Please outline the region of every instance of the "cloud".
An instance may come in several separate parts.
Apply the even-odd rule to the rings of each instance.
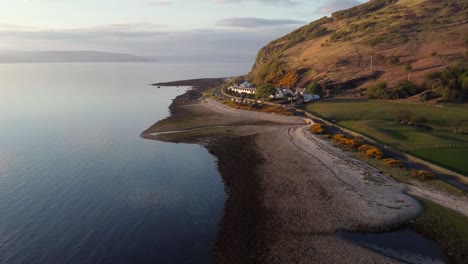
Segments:
[[[25,2],[34,3],[49,3],[62,1],[60,0],[25,0]]]
[[[153,1],[151,2],[144,2],[143,4],[147,6],[168,6],[174,4],[175,4],[175,2],[167,1]]]
[[[299,2],[291,0],[217,0],[218,3],[232,3],[251,2],[258,2],[262,3],[275,5],[290,6],[294,6],[299,4]]]
[[[217,26],[229,27],[244,28],[251,28],[268,27],[272,27],[290,25],[294,25],[305,24],[305,22],[296,20],[288,19],[274,19],[252,18],[229,18],[227,19],[218,20],[216,23]]]
[[[148,23],[131,23],[127,24],[112,24],[88,28],[68,29],[34,29],[27,27],[22,27],[18,26],[14,27],[8,27],[11,29],[3,29],[0,24],[0,40],[4,38],[28,40],[28,39],[45,40],[57,40],[64,39],[77,40],[77,41],[85,39],[110,39],[133,38],[141,38],[157,36],[163,34],[169,34],[165,31],[165,26]]]
[[[15,27],[5,30],[0,29],[0,50],[36,51],[59,50],[95,50],[122,53],[128,53],[143,56],[151,56],[163,58],[171,58],[219,61],[244,61],[253,62],[258,50],[273,39],[277,38],[291,31],[295,27],[283,22],[284,26],[242,29],[236,28],[185,30],[170,31],[163,25],[147,23],[103,25],[96,27],[73,29],[31,29],[27,27]]]
[[[333,13],[333,12],[341,10],[346,9],[362,4],[363,3],[355,0],[335,0],[329,2],[325,5],[322,6],[318,8],[318,11],[322,13],[329,14]]]
[[[33,27],[29,27],[17,25],[5,24],[0,23],[0,31],[6,31],[27,30],[34,30],[38,28]]]
[[[286,7],[290,6],[294,6],[299,4],[299,2],[294,0],[210,0],[212,1],[219,4],[230,4],[248,2],[257,2],[265,4],[274,5],[286,6]],[[182,3],[192,2],[191,1],[183,0],[160,0],[156,1],[150,1],[142,3],[145,5],[154,6],[161,6],[172,5],[177,3],[181,4]],[[41,0],[44,1],[48,1],[46,0]],[[35,0],[38,1],[40,0]]]

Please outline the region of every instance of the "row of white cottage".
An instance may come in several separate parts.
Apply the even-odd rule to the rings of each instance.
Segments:
[[[320,95],[310,94],[306,93],[306,88],[298,88],[294,91],[288,88],[275,88],[275,94],[270,96],[270,98],[275,99],[281,99],[285,97],[292,96],[299,94],[303,96],[304,103],[305,102],[307,102],[316,100],[320,99]],[[256,87],[253,86],[250,82],[246,81],[239,85],[232,85],[227,89],[237,93],[255,94],[256,92]]]

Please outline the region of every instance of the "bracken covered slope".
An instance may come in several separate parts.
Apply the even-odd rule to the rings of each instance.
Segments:
[[[468,2],[464,0],[373,0],[356,7],[333,13],[331,17],[325,17],[298,29],[285,36],[273,41],[260,50],[250,76],[255,83],[269,83],[285,86],[304,86],[311,82],[318,82],[324,85],[329,91],[356,96],[362,95],[365,89],[379,82],[387,82],[390,87],[409,78],[417,84],[422,84],[427,74],[443,70],[449,67],[468,68]]]

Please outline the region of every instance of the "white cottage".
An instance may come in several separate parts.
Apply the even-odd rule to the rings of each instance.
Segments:
[[[245,88],[243,89],[247,88],[251,88],[252,86],[252,84],[248,81],[246,81],[239,85],[240,88]]]
[[[303,100],[304,102],[308,102],[320,99],[320,96],[319,95],[311,94],[303,93],[302,96],[303,96]]]
[[[284,98],[285,94],[283,93],[282,89],[278,88],[275,88],[275,94],[270,96],[270,98],[279,99],[280,99]]]

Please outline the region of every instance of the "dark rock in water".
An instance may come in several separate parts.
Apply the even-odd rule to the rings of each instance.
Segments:
[[[188,80],[174,81],[172,82],[156,83],[152,85],[157,86],[176,86],[174,87],[183,86],[190,86],[197,87],[201,89],[204,89],[216,87],[220,85],[224,84],[226,78],[204,78],[202,79],[194,79]]]

